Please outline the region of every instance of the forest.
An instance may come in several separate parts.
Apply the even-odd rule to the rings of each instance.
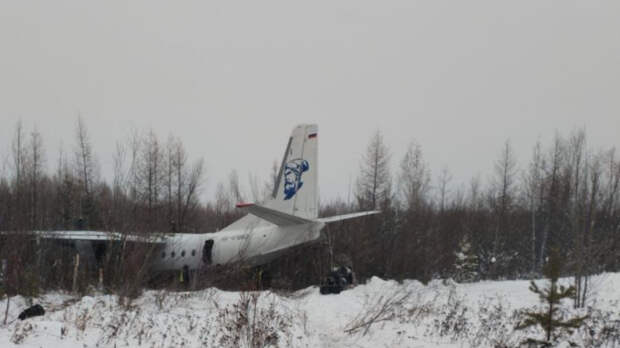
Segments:
[[[353,268],[359,282],[373,276],[394,279],[417,279],[425,282],[439,278],[452,278],[460,283],[484,279],[528,279],[540,276],[550,250],[558,250],[567,258],[566,273],[575,279],[577,307],[588,294],[588,279],[592,274],[620,270],[620,208],[619,204],[620,166],[615,148],[596,150],[589,147],[585,130],[578,129],[568,134],[555,133],[549,147],[532,143],[530,162],[518,164],[510,140],[504,143],[493,162],[495,170],[485,179],[476,176],[465,186],[457,187],[448,169],[432,174],[424,157],[422,144],[412,141],[401,158],[393,158],[380,130],[371,136],[359,164],[359,175],[355,181],[353,199],[321,202],[320,215],[325,216],[363,210],[379,209],[382,213],[373,217],[330,225],[319,243],[296,249],[267,267],[274,276],[273,287],[294,289],[318,283],[332,266],[346,264]],[[243,190],[237,173],[232,167],[227,181],[218,183],[213,200],[206,202],[201,199],[206,177],[203,159],[191,160],[180,138],[171,136],[163,140],[151,130],[143,132],[134,131],[128,139],[115,143],[113,178],[102,178],[87,126],[81,118],[77,118],[71,147],[58,153],[57,158],[46,158],[42,133],[35,129],[25,129],[21,122],[15,125],[6,166],[0,177],[0,252],[3,292],[29,295],[47,289],[87,288],[101,276],[81,266],[77,280],[73,275],[75,247],[33,239],[31,231],[60,230],[86,230],[113,231],[125,234],[216,232],[242,215],[233,206],[237,202],[258,197],[273,186],[279,166],[273,163],[272,176],[264,181],[250,175],[248,193]],[[146,284],[148,270],[143,267],[152,252],[127,244],[106,260],[108,265],[102,281],[110,291],[134,291]]]

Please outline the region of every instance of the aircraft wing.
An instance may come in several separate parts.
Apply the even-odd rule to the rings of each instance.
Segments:
[[[33,234],[37,237],[45,239],[66,240],[98,241],[126,241],[153,244],[164,244],[166,240],[166,236],[161,234],[151,235],[145,235],[125,234],[117,232],[101,231],[91,231],[83,230],[81,231],[34,231]]]
[[[318,221],[325,223],[331,223],[339,221],[351,219],[366,216],[368,216],[380,213],[380,211],[363,211],[365,212],[360,212],[348,214],[334,216],[323,218],[319,218]]]

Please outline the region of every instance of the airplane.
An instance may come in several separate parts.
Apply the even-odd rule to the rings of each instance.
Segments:
[[[57,231],[35,232],[39,238],[70,241],[76,248],[80,254],[84,254],[93,261],[98,250],[108,242],[125,240],[138,243],[145,243],[155,246],[157,251],[153,259],[152,271],[198,270],[214,265],[223,265],[240,262],[250,266],[259,266],[267,263],[293,248],[311,243],[319,240],[322,230],[327,224],[379,213],[379,211],[367,211],[322,218],[318,218],[318,126],[314,124],[303,124],[295,127],[290,135],[273,192],[264,204],[240,203],[235,207],[249,213],[218,232],[208,233],[178,233],[163,235],[155,235],[148,237],[101,231]]]

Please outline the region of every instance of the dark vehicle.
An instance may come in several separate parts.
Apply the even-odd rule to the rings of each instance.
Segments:
[[[332,270],[325,279],[320,288],[320,293],[324,295],[327,294],[338,294],[342,291],[348,287],[353,284],[354,280],[353,271],[348,267],[342,266],[333,268]]]

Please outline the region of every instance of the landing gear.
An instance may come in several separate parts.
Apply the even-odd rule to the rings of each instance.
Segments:
[[[329,294],[338,294],[345,289],[352,285],[354,281],[354,277],[352,269],[349,267],[342,266],[338,267],[334,267],[322,283],[320,289],[320,293],[324,295]]]

